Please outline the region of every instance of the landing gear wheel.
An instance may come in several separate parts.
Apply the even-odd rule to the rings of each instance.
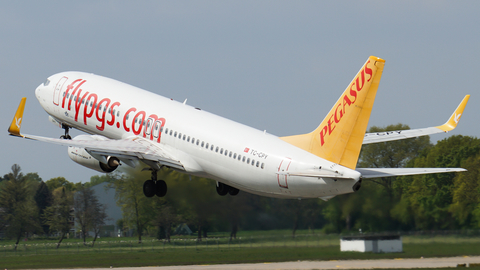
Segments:
[[[155,190],[156,190],[155,194],[159,197],[164,197],[166,195],[167,191],[167,186],[164,180],[157,180],[155,184]]]
[[[156,191],[156,185],[154,181],[152,180],[148,180],[144,182],[143,189],[144,195],[147,197],[153,197],[155,195]]]
[[[238,189],[233,187],[229,187],[228,193],[232,196],[236,196],[239,192],[239,191]]]
[[[218,182],[218,184],[216,188],[217,193],[221,196],[225,196],[229,191],[229,186],[226,185],[222,183]]]
[[[69,131],[70,127],[66,125],[62,124],[62,127],[65,131],[65,135],[60,136],[60,139],[65,139],[70,140],[72,139],[70,135],[69,136]]]

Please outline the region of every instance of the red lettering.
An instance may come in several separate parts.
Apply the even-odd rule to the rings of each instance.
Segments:
[[[365,74],[364,70],[362,70],[360,75],[356,79],[357,91],[361,91],[365,84]],[[360,76],[361,76],[362,80],[361,81],[361,85],[359,82]]]
[[[97,125],[96,127],[98,130],[103,131],[105,126],[105,119],[106,109],[109,105],[111,101],[109,98],[104,98],[99,102],[97,107],[96,110],[96,116],[97,120],[101,122],[101,126],[99,126]],[[101,113],[101,118],[99,115],[99,110]],[[103,103],[107,103],[103,106],[102,105]]]
[[[321,146],[325,145],[324,144],[324,138],[327,133],[327,126],[325,126],[320,132]]]
[[[143,123],[145,119],[146,113],[143,111],[139,111],[135,116],[133,120],[132,121],[132,130],[135,135],[139,135],[141,132],[143,125]],[[137,117],[140,122],[138,125],[138,129],[135,129],[135,123],[137,119]],[[141,119],[139,118],[140,116],[141,114]]]
[[[135,112],[136,110],[136,108],[130,108],[125,114],[124,118],[123,119],[123,124],[125,131],[129,132],[130,130],[131,129],[127,127],[126,121],[130,112]]]
[[[340,108],[341,104],[338,104],[338,105],[335,111],[334,117],[335,123],[339,123],[343,116],[343,111],[341,108],[340,112],[338,109]]]
[[[68,105],[68,110],[71,110],[71,106],[72,100],[73,100],[76,93],[79,88],[82,84],[86,82],[86,80],[84,80],[79,84],[78,84],[74,90],[71,95],[71,98],[69,98]]]
[[[115,106],[119,106],[121,104],[118,102],[114,102],[110,108],[110,114],[112,117],[110,121],[107,121],[107,124],[111,126],[113,125],[115,121],[115,117],[114,108]]]
[[[330,136],[332,132],[335,128],[335,125],[334,127],[333,124],[332,119],[334,116],[335,115],[331,115],[327,123],[328,127],[329,134]],[[333,126],[333,128],[331,127]]]
[[[65,100],[66,100],[70,90],[73,89],[74,85],[78,82],[83,80],[82,79],[78,79],[74,81],[69,85],[67,87],[65,93],[63,97],[62,106],[62,108],[65,108]]]
[[[78,121],[78,115],[80,111],[80,108],[82,104],[82,101],[85,102],[84,100],[89,93],[88,90],[80,99],[80,95],[82,90],[79,90],[78,97],[75,103],[75,121]]]
[[[366,74],[370,75],[370,76],[367,80],[367,82],[369,82],[373,76],[373,72],[372,69],[368,68],[368,63],[370,63],[370,62],[369,60],[365,66],[365,70],[364,68]]]
[[[163,118],[159,118],[156,114],[155,116],[154,114],[149,116],[147,122],[147,126],[144,131],[144,137],[150,136],[149,137],[149,139],[153,141],[153,140],[157,139],[157,142],[160,142],[161,140],[162,129],[165,124],[165,119]]]
[[[92,117],[95,110],[94,103],[96,106],[96,104],[98,97],[96,94],[92,93],[87,99],[85,103],[84,112],[84,124],[87,125],[87,118],[88,118]],[[92,103],[90,112],[87,112],[89,106],[89,102],[91,105]],[[91,103],[90,101],[93,97],[94,101]]]

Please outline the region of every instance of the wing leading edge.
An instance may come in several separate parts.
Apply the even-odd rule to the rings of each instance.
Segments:
[[[366,133],[362,144],[368,144],[382,142],[397,140],[429,135],[443,132],[445,133],[455,129],[461,117],[469,99],[471,95],[466,95],[454,112],[451,116],[446,123],[440,126],[424,128],[419,129],[403,130],[392,131],[373,133]]]

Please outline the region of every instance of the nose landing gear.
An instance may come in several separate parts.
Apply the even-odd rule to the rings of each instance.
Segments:
[[[65,135],[60,136],[60,139],[65,139],[70,140],[72,139],[70,135],[69,136],[69,131],[70,127],[64,124],[62,124],[62,127],[65,131]]]

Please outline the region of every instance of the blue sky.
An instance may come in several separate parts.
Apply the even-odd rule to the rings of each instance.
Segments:
[[[0,168],[0,175],[7,174],[14,163],[20,164],[24,173],[37,172],[45,180],[62,175],[72,182],[87,181],[95,172],[77,165],[67,157],[67,148],[9,137],[6,131],[21,97],[26,96],[27,102],[22,129],[23,133],[58,137],[64,132],[48,122],[48,116],[34,97],[34,89],[49,76],[57,72],[75,70],[95,73],[125,82],[182,102],[187,98],[189,104],[279,136],[310,132],[318,125],[368,57],[374,55],[387,60],[369,125],[383,126],[402,123],[418,128],[444,124],[465,94],[472,95],[458,128],[447,135],[432,135],[432,142],[456,134],[480,136],[478,117],[480,113],[477,84],[480,59],[479,11],[480,2],[476,1],[140,1],[0,1],[0,30],[1,126],[5,127]],[[72,135],[79,135],[80,131],[72,131]]]

